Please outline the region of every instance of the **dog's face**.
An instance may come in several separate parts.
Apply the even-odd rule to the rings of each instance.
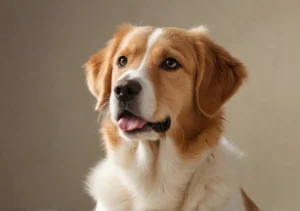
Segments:
[[[97,109],[108,104],[111,121],[117,126],[119,134],[125,139],[150,140],[157,140],[173,126],[179,122],[186,121],[199,113],[211,119],[239,87],[247,76],[242,64],[221,47],[212,42],[205,33],[205,28],[201,27],[189,30],[172,28],[136,27],[129,25],[122,25],[106,48],[94,55],[86,64],[88,85],[91,91],[98,100]]]

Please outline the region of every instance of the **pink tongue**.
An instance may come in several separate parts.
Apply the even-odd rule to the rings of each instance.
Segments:
[[[118,125],[121,130],[126,131],[131,131],[137,129],[141,129],[146,123],[147,122],[139,118],[132,116],[128,116],[130,117],[123,117],[118,121]]]

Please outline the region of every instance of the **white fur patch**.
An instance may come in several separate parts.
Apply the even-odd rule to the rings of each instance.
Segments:
[[[155,29],[149,37],[147,42],[147,46],[145,54],[142,60],[140,65],[137,70],[137,71],[145,73],[147,71],[145,71],[147,63],[147,62],[149,55],[151,49],[156,40],[158,39],[163,32],[163,30],[161,29]]]
[[[147,70],[147,66],[149,59],[150,52],[154,44],[163,32],[163,29],[155,29],[149,36],[147,41],[147,45],[145,53],[138,68],[133,70],[129,70],[120,77],[119,80],[126,79],[133,79],[139,81],[142,87],[142,89],[138,97],[139,97],[138,103],[139,105],[139,111],[142,118],[149,121],[153,116],[155,109],[156,102],[155,101],[155,95],[153,85],[150,80],[148,76]],[[158,140],[158,135],[156,132],[152,131],[145,133],[133,135],[128,136],[128,135],[119,130],[119,135],[125,139],[153,140]],[[115,121],[117,113],[117,99],[111,94],[110,103],[110,110],[112,121],[116,122]],[[125,42],[121,45],[126,47],[126,42],[130,41],[130,39],[134,34],[130,34],[125,38]]]

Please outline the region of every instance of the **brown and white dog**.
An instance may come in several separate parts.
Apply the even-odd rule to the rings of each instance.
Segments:
[[[223,137],[224,112],[223,105],[238,89],[244,82],[247,77],[247,73],[243,64],[224,49],[209,38],[206,28],[202,26],[188,30],[173,28],[139,27],[124,23],[117,31],[106,47],[91,57],[86,64],[87,83],[90,90],[97,100],[96,109],[104,111],[103,123],[101,129],[107,156],[91,172],[87,181],[89,193],[97,201],[95,211],[253,211],[259,210],[255,204],[249,199],[239,184],[238,167],[241,153]]]

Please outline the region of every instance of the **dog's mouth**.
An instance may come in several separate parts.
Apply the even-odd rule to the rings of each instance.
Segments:
[[[117,124],[120,129],[125,132],[129,133],[148,132],[152,130],[153,130],[158,133],[161,133],[165,132],[170,128],[171,124],[171,119],[172,118],[168,117],[164,121],[160,122],[148,122],[145,120],[141,118],[126,110],[119,116]]]

